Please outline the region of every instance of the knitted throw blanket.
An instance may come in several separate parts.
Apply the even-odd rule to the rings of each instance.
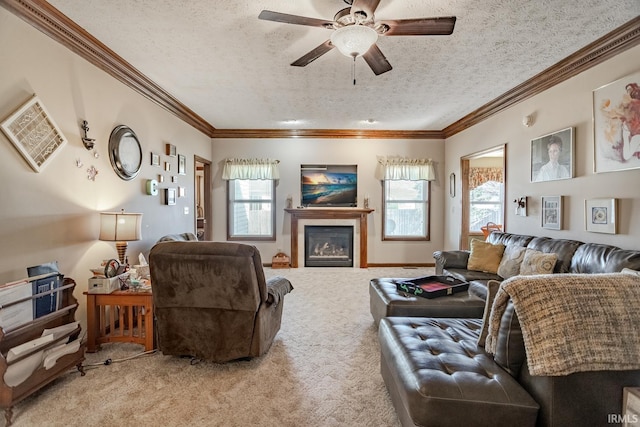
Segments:
[[[640,369],[640,277],[626,274],[550,274],[534,276],[516,276],[504,281],[496,294],[489,320],[489,330],[485,347],[489,353],[494,354],[496,350],[497,334],[502,316],[511,298],[522,329],[529,371],[534,376],[558,376],[585,371]]]

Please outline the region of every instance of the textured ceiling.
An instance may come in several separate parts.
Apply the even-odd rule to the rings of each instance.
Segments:
[[[215,127],[219,129],[347,129],[440,130],[625,23],[640,15],[639,0],[381,0],[375,15],[377,19],[400,19],[454,15],[458,18],[452,36],[412,36],[380,37],[377,44],[393,67],[389,72],[376,77],[360,57],[356,63],[356,86],[352,80],[352,61],[334,49],[305,67],[293,67],[288,65],[329,38],[332,30],[258,20],[258,14],[264,9],[333,21],[336,11],[348,6],[341,0],[50,0],[51,4]]]

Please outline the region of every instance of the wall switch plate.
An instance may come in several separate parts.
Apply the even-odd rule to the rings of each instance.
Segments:
[[[186,206],[184,208],[184,215],[188,215],[189,213],[189,208],[190,207]]]

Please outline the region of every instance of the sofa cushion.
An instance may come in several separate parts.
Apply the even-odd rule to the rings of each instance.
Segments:
[[[522,364],[526,362],[526,354],[523,335],[520,325],[513,303],[510,300],[501,318],[498,332],[496,338],[496,350],[494,354],[494,361],[513,376],[517,377]]]
[[[527,235],[512,234],[512,233],[494,231],[487,237],[486,241],[493,244],[498,244],[500,243],[506,246],[521,246],[526,247],[530,242],[533,238],[533,236]]]
[[[546,253],[555,253],[557,256],[557,261],[553,273],[566,273],[570,272],[573,256],[576,251],[583,243],[575,240],[559,239],[554,239],[547,237],[534,237],[526,247],[535,250]]]
[[[467,269],[472,270],[492,273],[496,274],[505,248],[504,244],[498,244],[494,245],[484,241],[475,239],[471,241],[471,250],[467,266]]]
[[[526,249],[520,268],[520,275],[552,274],[557,260],[557,255],[554,253],[544,253],[530,249]]]
[[[570,271],[572,273],[584,273],[588,274],[597,273],[612,273],[621,271],[624,268],[630,268],[636,270],[640,270],[640,251],[634,250],[624,250],[614,246],[594,243],[586,243],[578,248],[573,256]]]
[[[502,259],[496,273],[503,278],[506,279],[519,274],[522,261],[523,260],[526,248],[521,246],[510,245],[505,247]]]

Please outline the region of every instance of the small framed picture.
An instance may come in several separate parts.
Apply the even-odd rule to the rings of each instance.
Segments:
[[[562,196],[543,196],[541,203],[542,208],[541,217],[541,227],[549,229],[558,230],[562,230]]]
[[[178,176],[174,175],[171,178],[171,182],[173,183],[177,183],[178,181]]]
[[[151,153],[151,159],[150,159],[152,167],[153,166],[160,166],[160,155],[156,153],[152,152]]]
[[[165,144],[166,151],[166,155],[170,156],[171,157],[175,157],[177,153],[177,151],[176,146],[168,143]]]
[[[158,176],[158,182],[160,183],[164,182],[164,176],[160,174]]]
[[[178,155],[178,174],[181,175],[186,175],[186,157],[183,155]]]
[[[185,187],[178,187],[178,197],[185,197]]]
[[[616,234],[617,230],[617,199],[591,199],[589,200],[585,200],[585,222],[587,231],[594,232],[612,234]]]
[[[176,189],[174,188],[166,188],[165,191],[165,204],[168,205],[176,205]]]
[[[541,182],[555,180],[574,178],[574,136],[573,127],[564,129],[531,140],[531,182]]]
[[[169,172],[170,170],[171,172],[171,166],[170,162],[166,161],[165,162],[165,171]]]

